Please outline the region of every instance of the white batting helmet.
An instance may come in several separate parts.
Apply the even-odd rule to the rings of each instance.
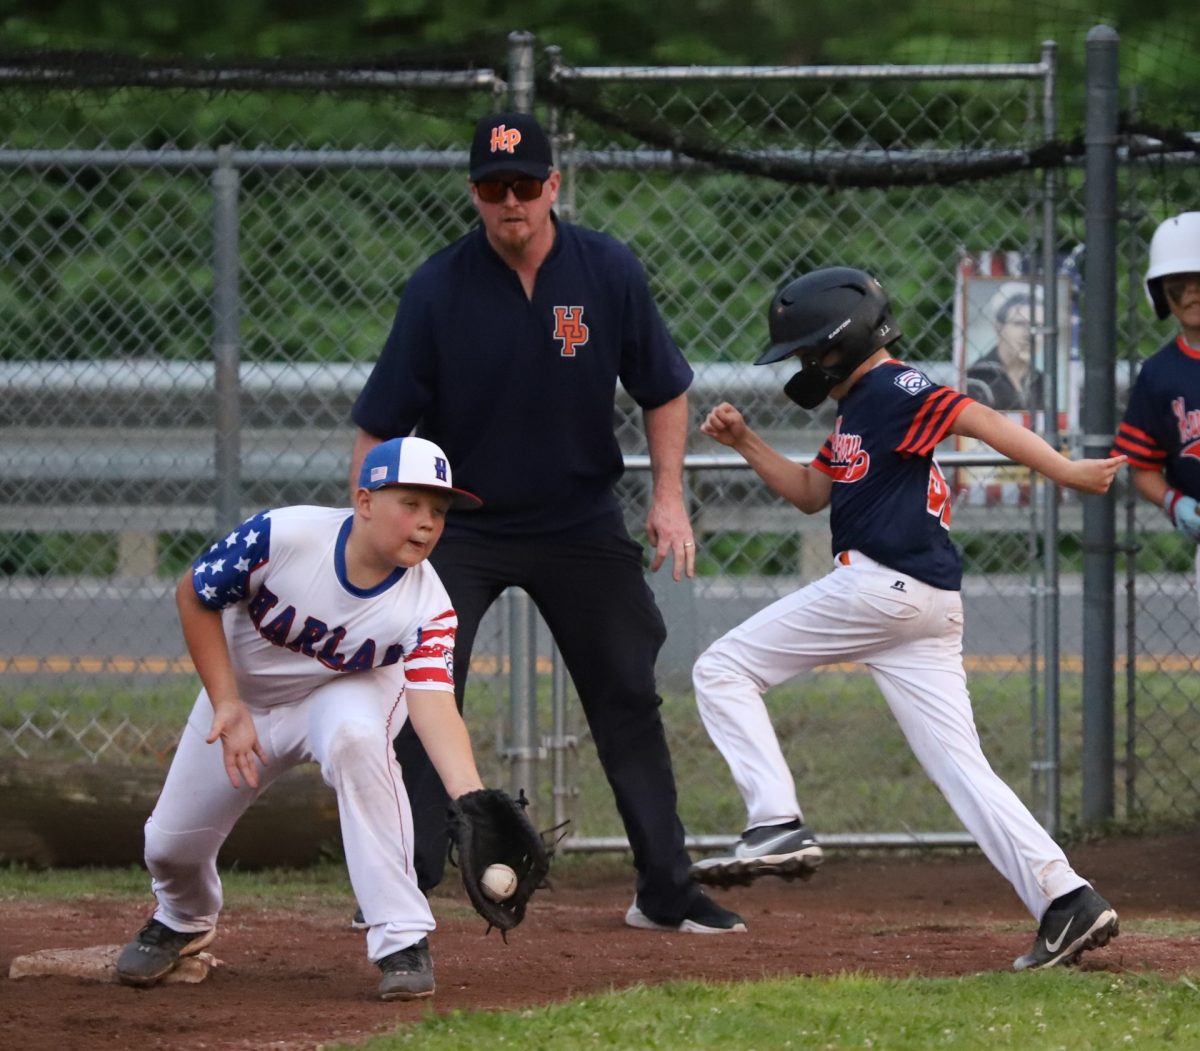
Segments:
[[[1186,212],[1163,221],[1156,230],[1150,243],[1149,254],[1149,264],[1145,277],[1145,287],[1148,299],[1158,318],[1165,319],[1170,311],[1162,286],[1161,278],[1168,275],[1184,273],[1200,273],[1200,212]]]

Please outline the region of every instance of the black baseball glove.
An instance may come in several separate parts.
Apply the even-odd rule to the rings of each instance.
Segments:
[[[480,789],[465,794],[450,802],[449,813],[449,858],[460,870],[465,889],[475,909],[488,923],[488,932],[493,926],[505,933],[523,920],[529,899],[547,877],[554,848],[534,829],[525,812],[528,802],[522,790],[516,801],[501,789]],[[505,900],[493,901],[484,894],[480,881],[488,866],[499,863],[510,866],[518,877],[517,889]]]

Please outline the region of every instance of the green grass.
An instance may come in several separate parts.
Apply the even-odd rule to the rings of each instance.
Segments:
[[[0,901],[116,900],[144,896],[149,892],[149,878],[143,866],[45,869],[15,863],[0,866]],[[221,866],[221,877],[226,899],[232,905],[264,905],[292,909],[308,903],[315,907],[341,906],[353,896],[344,862],[332,860],[301,869],[264,869],[247,872]]]
[[[766,694],[772,721],[794,776],[801,805],[817,830],[845,832],[902,831],[955,831],[962,827],[916,761],[870,675],[863,671],[821,670]],[[1169,673],[1140,673],[1139,718],[1144,726],[1161,732],[1139,734],[1135,772],[1139,806],[1126,809],[1125,719],[1116,720],[1118,817],[1129,819],[1146,814],[1177,817],[1196,812],[1196,792],[1188,753],[1195,736],[1178,729],[1195,725],[1195,702]],[[739,831],[746,815],[727,768],[705,733],[691,694],[665,696],[663,709],[679,788],[680,814],[692,834],[727,834]],[[1033,782],[1032,764],[1042,757],[1041,726],[1036,744],[1030,712],[1030,680],[1027,672],[983,671],[968,676],[973,706],[985,754],[997,772],[1039,816],[1046,786]],[[1082,788],[1082,675],[1065,671],[1061,674],[1060,787],[1062,831],[1078,826]],[[621,826],[593,749],[582,744],[573,758],[578,797],[572,802],[577,816],[575,834],[616,835]]]
[[[767,693],[767,703],[806,813],[818,831],[958,831],[958,821],[915,761],[869,673],[826,668]],[[0,726],[37,761],[84,762],[83,746],[97,752],[97,762],[115,765],[150,763],[163,770],[196,694],[196,679],[187,675],[82,677],[78,686],[44,690],[30,680],[0,695]],[[1119,819],[1194,814],[1197,793],[1193,781],[1196,702],[1172,672],[1139,671],[1137,766],[1133,772],[1136,797],[1131,803],[1124,762],[1126,719],[1116,719],[1116,795]],[[681,816],[689,832],[698,836],[738,832],[746,814],[728,771],[702,726],[692,693],[666,693],[662,703],[679,791]],[[1045,785],[1034,782],[1030,767],[1040,757],[1042,727],[1031,720],[1028,670],[974,670],[968,680],[984,750],[995,769],[1040,817]],[[565,757],[573,836],[613,836],[624,831],[574,696],[567,700],[568,731],[580,741]],[[511,777],[505,757],[508,698],[506,677],[475,674],[468,689],[467,715],[481,772],[487,782],[508,786]],[[1074,670],[1061,674],[1061,831],[1077,826],[1082,786],[1082,676]],[[552,812],[550,755],[540,768],[539,785],[524,785],[548,817]],[[546,734],[553,724],[549,679],[539,679],[538,733]]]
[[[419,1048],[423,1051],[458,1051],[466,1047],[549,1049],[555,1051],[680,1049],[726,1051],[865,1048],[910,1051],[1012,1048],[1069,1051],[1108,1048],[1200,1047],[1200,990],[1193,979],[1055,971],[1040,974],[985,974],[949,979],[888,979],[859,975],[716,984],[690,982],[632,989],[539,1009],[490,1014],[457,1012],[427,1016],[419,1023],[359,1046],[365,1051]]]
[[[352,893],[344,861],[339,857],[330,857],[317,864],[301,868],[280,868],[245,870],[221,864],[220,871],[227,908],[249,905],[288,909],[308,903],[314,907],[330,906],[341,910]],[[148,875],[142,865],[42,868],[19,862],[0,863],[0,902],[14,900],[30,901],[115,900],[144,896],[148,891]],[[591,854],[568,852],[555,858],[555,879],[567,883],[603,882],[630,876],[630,859],[624,854]],[[458,901],[457,880],[451,878],[430,893],[435,898]]]

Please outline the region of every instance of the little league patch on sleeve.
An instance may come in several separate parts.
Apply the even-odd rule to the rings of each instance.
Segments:
[[[915,395],[932,386],[932,382],[922,373],[915,369],[910,369],[897,376],[894,381],[895,385],[910,395]]]

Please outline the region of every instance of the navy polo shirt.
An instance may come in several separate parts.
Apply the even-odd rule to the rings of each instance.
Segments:
[[[658,408],[687,390],[694,374],[666,329],[650,295],[644,270],[630,248],[608,235],[557,221],[555,244],[537,274],[532,300],[527,298],[518,276],[492,248],[481,225],[427,260],[409,279],[385,346],[351,413],[356,425],[382,440],[415,432],[439,444],[449,456],[455,484],[477,494],[485,501],[481,510],[451,515],[447,531],[518,533],[545,532],[621,520],[613,488],[624,467],[614,428],[614,400],[618,381],[642,408]]]

